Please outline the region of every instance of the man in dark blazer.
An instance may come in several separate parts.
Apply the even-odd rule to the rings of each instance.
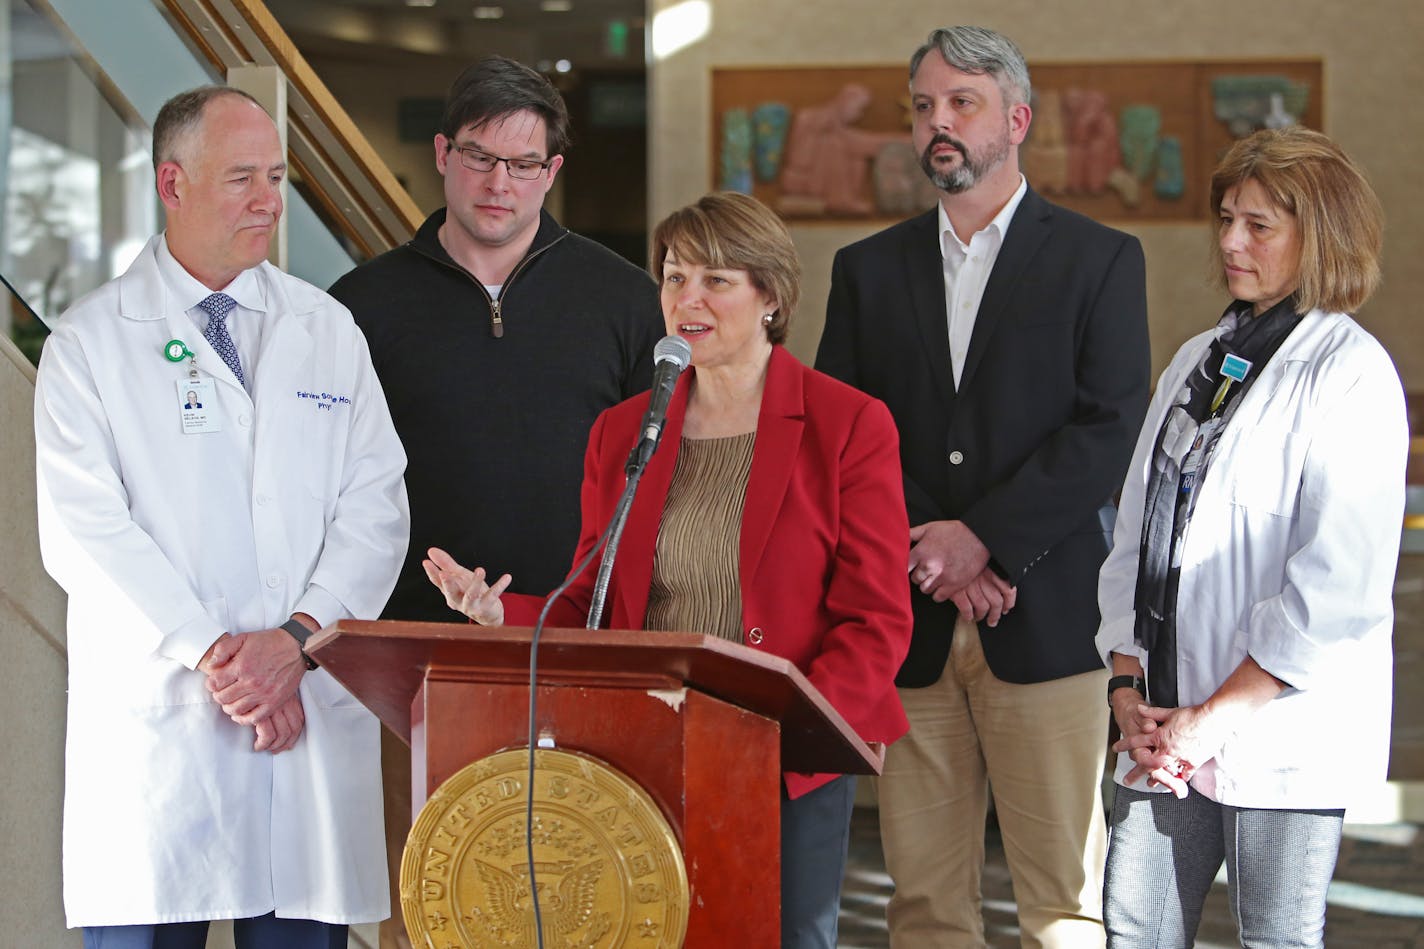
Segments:
[[[1107,727],[1106,676],[1094,647],[1097,572],[1109,548],[1114,493],[1121,483],[1146,406],[1149,372],[1143,253],[1137,240],[1047,202],[1026,186],[1017,157],[1031,120],[1028,69],[1013,42],[987,29],[960,27],[935,31],[910,61],[914,144],[941,196],[938,208],[838,251],[817,367],[885,401],[898,424],[912,541],[909,564],[915,622],[912,647],[897,679],[912,731],[890,749],[878,788],[882,837],[895,892],[888,910],[892,947],[984,946],[979,892],[988,787],[991,783],[1026,946],[1102,946],[1101,889],[1105,836],[1100,790]]]

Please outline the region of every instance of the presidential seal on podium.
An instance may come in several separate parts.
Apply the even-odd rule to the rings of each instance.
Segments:
[[[527,750],[501,751],[469,764],[445,781],[425,804],[408,837],[401,865],[400,885],[402,918],[413,944],[438,949],[536,949],[538,943],[532,893],[537,891],[545,949],[609,949],[626,946],[666,949],[682,946],[688,922],[689,886],[678,839],[654,800],[630,778],[598,759],[572,751],[536,749],[532,827],[534,885],[532,892],[526,848]]]

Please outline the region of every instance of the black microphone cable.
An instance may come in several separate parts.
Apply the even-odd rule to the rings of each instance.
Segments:
[[[536,882],[532,832],[535,772],[535,755],[537,736],[537,649],[548,614],[553,604],[581,574],[585,572],[606,544],[615,527],[621,523],[622,518],[615,514],[594,546],[574,568],[567,579],[548,596],[538,618],[531,637],[529,669],[529,692],[527,737],[528,759],[526,798],[526,855],[529,877],[530,898],[534,911],[537,948],[544,949],[541,910]],[[640,473],[628,480],[618,505],[620,512],[631,498],[641,477]]]

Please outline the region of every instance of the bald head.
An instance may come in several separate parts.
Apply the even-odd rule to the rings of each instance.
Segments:
[[[217,99],[235,97],[246,101],[259,109],[263,109],[255,98],[240,89],[218,85],[208,85],[175,95],[161,107],[153,127],[152,156],[155,170],[165,161],[182,161],[182,155],[194,134],[198,131],[208,104]]]

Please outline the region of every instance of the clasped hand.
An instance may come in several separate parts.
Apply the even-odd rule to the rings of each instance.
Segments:
[[[441,590],[448,606],[480,624],[490,626],[502,625],[504,621],[504,608],[500,597],[512,580],[511,575],[505,573],[492,586],[486,582],[486,570],[478,567],[472,571],[459,564],[450,554],[439,548],[428,549],[428,559],[421,562],[431,583]]]
[[[989,567],[990,551],[962,521],[933,521],[911,527],[909,575],[918,588],[936,602],[952,601],[961,613],[977,621],[985,620],[991,628],[1016,604],[1016,589]]]
[[[206,686],[227,715],[237,724],[254,727],[256,735],[253,750],[280,753],[294,746],[304,727],[304,710],[297,690],[306,667],[296,640],[283,629],[268,629],[248,633],[222,636],[197,666],[206,676]]]
[[[1125,778],[1130,784],[1146,776],[1150,785],[1164,785],[1179,798],[1186,798],[1188,791],[1188,783],[1197,771],[1217,754],[1226,739],[1226,727],[1220,716],[1214,715],[1204,705],[1164,708],[1150,706],[1139,700],[1128,690],[1122,690],[1124,698],[1113,703],[1114,716],[1123,735],[1112,747],[1115,752],[1128,753],[1135,765]]]

